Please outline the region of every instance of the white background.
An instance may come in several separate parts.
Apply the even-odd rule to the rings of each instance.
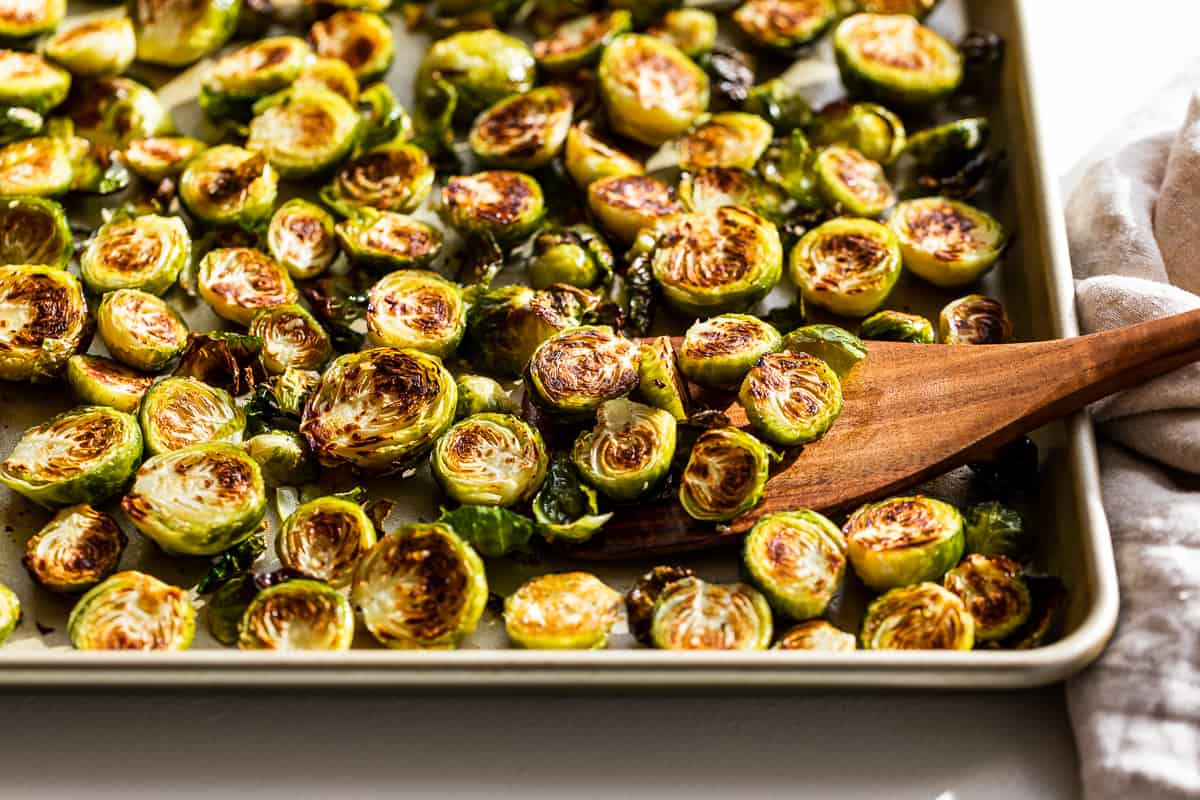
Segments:
[[[62,797],[258,797],[563,797],[752,798],[762,797],[995,799],[1075,797],[1075,756],[1059,687],[1035,692],[992,694],[832,694],[782,698],[455,698],[386,696],[236,695],[0,695],[0,796]],[[1186,0],[1040,0],[1031,23],[1035,62],[1049,115],[1046,133],[1054,170],[1062,175],[1114,125],[1195,54],[1195,31],[1200,29],[1200,5]]]

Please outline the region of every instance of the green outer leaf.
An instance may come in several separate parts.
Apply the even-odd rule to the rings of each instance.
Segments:
[[[537,529],[533,521],[525,516],[501,507],[476,505],[463,505],[451,511],[442,510],[437,522],[448,525],[463,539],[473,546],[481,555],[494,558],[508,555],[514,551],[530,552],[530,541]]]
[[[253,564],[266,550],[266,541],[261,533],[249,537],[220,554],[215,560],[211,568],[196,586],[197,593],[204,594],[211,592],[219,585],[249,570]]]

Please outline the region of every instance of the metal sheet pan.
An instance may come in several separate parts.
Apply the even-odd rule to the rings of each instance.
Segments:
[[[199,631],[192,651],[166,654],[88,653],[71,651],[64,634],[70,602],[36,589],[19,564],[22,544],[45,521],[46,513],[6,492],[0,499],[0,580],[17,590],[28,617],[0,654],[0,687],[127,688],[195,688],[247,686],[278,689],[306,686],[360,691],[382,687],[484,691],[695,691],[752,691],[823,687],[882,687],[999,688],[1033,686],[1058,680],[1084,667],[1101,652],[1115,625],[1118,599],[1111,545],[1101,503],[1092,425],[1086,416],[1078,415],[1038,433],[1046,458],[1043,487],[1031,517],[1042,542],[1036,566],[1064,578],[1071,592],[1064,635],[1050,646],[1028,651],[817,653],[813,652],[675,653],[631,648],[631,637],[619,633],[608,651],[546,652],[508,649],[500,621],[491,613],[459,651],[427,653],[375,650],[364,635],[347,653],[252,654],[221,648]],[[953,36],[970,27],[994,30],[1007,38],[1008,49],[999,108],[986,109],[1010,158],[1010,179],[993,209],[1019,232],[1004,268],[989,278],[987,290],[1005,298],[1021,339],[1077,336],[1070,266],[1055,176],[1047,172],[1040,138],[1038,100],[1021,21],[1035,4],[1024,0],[946,0],[928,20],[931,25]],[[0,387],[0,446],[6,453],[22,429],[70,403],[66,397],[37,386]],[[138,566],[190,586],[203,566],[163,558],[143,537],[133,534],[121,567]],[[380,492],[397,500],[402,518],[429,515],[434,494],[420,476],[397,486],[380,486]],[[407,99],[412,68],[424,50],[424,42],[403,32],[397,21],[398,57],[391,79],[399,97]],[[196,120],[193,76],[184,75],[161,90],[185,125]],[[733,578],[736,559],[725,553],[693,560],[702,573],[715,579]],[[623,590],[644,568],[645,564],[599,565],[598,575]],[[488,570],[496,590],[503,592],[523,577],[519,568]],[[951,474],[933,489],[953,497],[957,478]],[[940,301],[929,297],[913,304],[927,313]]]

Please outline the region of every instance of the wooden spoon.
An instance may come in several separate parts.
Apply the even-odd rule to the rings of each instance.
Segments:
[[[900,492],[964,464],[985,459],[998,448],[1051,421],[1070,414],[1103,397],[1140,384],[1200,358],[1200,310],[1072,339],[1007,345],[959,346],[870,342],[868,356],[843,380],[844,410],[828,434],[809,445],[768,481],[763,502],[724,527],[692,520],[675,501],[622,508],[593,540],[570,549],[570,554],[581,559],[608,560],[699,550],[732,543],[766,513],[807,508],[829,513],[845,512],[867,501]],[[742,409],[734,403],[728,413],[736,426],[747,423]]]

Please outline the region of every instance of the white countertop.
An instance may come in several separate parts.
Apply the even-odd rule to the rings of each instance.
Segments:
[[[425,796],[542,798],[655,796],[660,798],[761,797],[879,798],[945,800],[1075,797],[1075,757],[1060,687],[1031,692],[984,694],[830,694],[788,698],[409,698],[405,697],[25,695],[0,698],[0,785],[5,796],[218,798],[252,792],[256,798]],[[1031,23],[1034,53],[1049,100],[1049,150],[1055,170],[1062,175],[1115,124],[1193,55],[1200,5],[1176,0],[1140,0],[1135,6],[1091,0],[1042,0]]]

